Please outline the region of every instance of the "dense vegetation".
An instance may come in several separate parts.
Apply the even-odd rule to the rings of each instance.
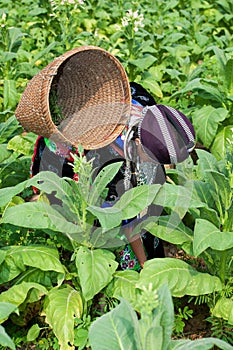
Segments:
[[[1,224],[0,263],[0,347],[38,349],[97,349],[209,349],[214,346],[221,349],[232,349],[233,305],[233,74],[233,5],[231,0],[219,0],[121,1],[30,0],[18,1],[1,0],[0,13],[0,191]],[[112,166],[96,180],[95,186],[90,187],[92,164],[81,158],[74,160],[81,176],[78,183],[58,178],[54,173],[41,173],[39,185],[38,178],[29,179],[29,169],[36,135],[24,132],[14,116],[15,108],[29,80],[52,60],[66,51],[81,45],[100,46],[113,54],[122,62],[131,81],[139,82],[152,93],[158,103],[168,104],[183,111],[193,123],[197,136],[197,148],[195,158],[189,159],[169,172],[170,181],[164,185],[144,185],[129,192],[112,208],[101,209],[98,205],[106,185],[118,170],[117,164]],[[148,261],[141,272],[117,270],[116,257],[110,248],[113,240],[117,240],[121,220],[137,214],[152,202],[164,206],[164,215],[159,218],[151,218],[143,223],[144,228],[184,251],[188,260],[166,258]],[[183,308],[175,307],[187,296],[198,304],[208,306],[211,337],[195,340],[185,339],[184,328],[185,320],[192,316],[191,304]],[[33,184],[39,187],[43,194],[38,202],[27,202]],[[63,203],[62,207],[48,204],[46,195],[52,192]],[[95,218],[101,223],[94,235],[91,228]],[[136,198],[140,206],[134,206]]]

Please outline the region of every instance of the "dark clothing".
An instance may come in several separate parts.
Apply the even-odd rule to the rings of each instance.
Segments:
[[[87,159],[94,159],[93,164],[93,168],[96,169],[93,176],[95,176],[107,165],[114,162],[123,161],[123,164],[117,174],[108,184],[108,191],[106,199],[106,202],[113,203],[125,192],[124,184],[124,180],[126,164],[121,150],[117,144],[113,145],[112,144],[101,149],[88,151],[86,154]],[[73,168],[70,164],[74,160],[70,157],[68,158],[59,154],[55,153],[48,148],[43,137],[38,137],[34,153],[33,160],[31,167],[31,175],[33,176],[42,171],[51,171],[62,177],[68,177],[73,179],[75,176]],[[163,242],[148,232],[144,232],[142,236],[143,243],[148,260],[156,257],[164,257]],[[163,166],[158,165],[156,180],[156,183],[165,183],[165,172]],[[150,215],[155,215],[159,216],[162,212],[162,208],[155,206],[150,206]],[[139,219],[135,218],[122,223],[123,227],[126,224],[135,220],[135,224],[137,224]],[[127,245],[128,252],[131,246]],[[122,269],[125,263],[121,263]],[[135,183],[131,185],[134,187]]]

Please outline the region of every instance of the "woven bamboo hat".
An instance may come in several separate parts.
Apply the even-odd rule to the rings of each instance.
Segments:
[[[26,131],[30,131],[56,141],[75,146],[81,144],[86,149],[93,149],[102,147],[109,144],[121,133],[127,122],[130,114],[131,100],[130,89],[128,79],[124,69],[120,62],[112,55],[103,49],[93,46],[83,46],[71,50],[58,57],[33,77],[27,86],[16,109],[15,113],[16,117]]]

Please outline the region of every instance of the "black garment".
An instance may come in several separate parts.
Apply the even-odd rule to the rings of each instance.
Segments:
[[[71,162],[66,159],[66,158],[56,154],[49,149],[46,145],[43,137],[39,137],[35,155],[34,159],[34,163],[33,161],[31,172],[32,170],[32,177],[41,171],[51,171],[57,174],[58,176],[63,177],[68,177],[73,178],[74,174],[72,166],[67,163]]]
[[[132,99],[133,99],[139,103],[144,107],[147,106],[151,106],[156,104],[156,102],[152,96],[139,84],[134,82],[131,82],[130,85]]]
[[[116,176],[110,182],[107,187],[108,187],[107,201],[115,201],[115,199],[120,197],[124,192],[124,181],[125,161],[122,154],[121,155],[110,145],[97,150],[86,151],[87,160],[94,158],[93,167],[95,168],[94,177],[98,174],[100,170],[110,163],[118,161],[123,161],[123,164]],[[43,136],[38,141],[36,153],[32,167],[32,175],[34,176],[40,171],[46,170],[55,172],[59,177],[68,177],[73,178],[74,174],[73,167],[69,164],[71,161],[50,151],[46,145]],[[156,247],[154,246],[155,238],[151,233],[145,232],[142,237],[144,246],[148,255],[148,259],[159,257],[164,257],[163,243],[159,239],[159,243]],[[143,106],[150,106],[156,104],[154,98],[139,84],[133,82],[130,83],[132,99],[136,100],[138,102]],[[159,174],[156,183],[165,183],[165,171],[163,166],[159,166]],[[157,206],[156,215],[160,215],[162,210]],[[136,185],[133,183],[132,187]]]
[[[153,235],[149,232],[145,232],[142,237],[144,246],[147,252],[148,256],[148,260],[155,258],[161,258],[165,257],[164,249],[163,247],[163,243],[161,239],[159,239],[159,243],[155,248],[154,245],[155,240],[154,235]],[[142,105],[142,107],[155,105],[156,103],[155,99],[148,93],[146,89],[139,84],[131,81],[130,86],[132,99],[133,99]],[[162,169],[164,173],[164,177],[166,176],[164,166],[161,166],[161,170]],[[157,182],[161,184],[161,181]]]

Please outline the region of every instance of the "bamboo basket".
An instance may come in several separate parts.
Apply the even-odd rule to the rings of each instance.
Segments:
[[[130,87],[126,73],[122,65],[113,55],[101,48],[93,46],[82,46],[71,50],[58,57],[33,77],[29,82],[20,100],[15,112],[16,117],[25,130],[52,139],[53,141],[75,146],[82,145],[84,149],[96,149],[110,144],[121,132],[125,126],[130,115],[131,102]],[[55,100],[55,107],[51,108],[51,103]]]

